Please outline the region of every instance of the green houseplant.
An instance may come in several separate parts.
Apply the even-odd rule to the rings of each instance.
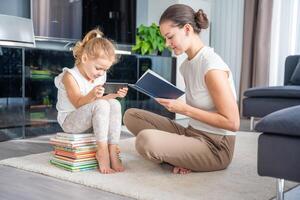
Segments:
[[[165,49],[169,49],[165,46],[165,41],[161,34],[160,35],[159,26],[152,22],[151,26],[146,26],[142,24],[138,27],[136,38],[136,44],[132,47],[132,51],[143,55],[152,54],[161,54]]]

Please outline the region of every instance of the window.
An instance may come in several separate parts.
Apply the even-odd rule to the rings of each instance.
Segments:
[[[274,0],[273,5],[272,33],[271,40],[271,45],[270,68],[270,74],[269,83],[271,86],[278,85],[282,85],[284,78],[284,65],[286,57],[290,55],[300,54],[300,8],[300,4],[299,0],[288,0],[284,1],[278,0]]]

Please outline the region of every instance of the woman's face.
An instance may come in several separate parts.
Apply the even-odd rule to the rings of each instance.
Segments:
[[[186,26],[180,28],[176,26],[173,25],[175,24],[171,21],[166,21],[161,24],[160,25],[160,31],[162,35],[165,39],[166,43],[166,45],[174,51],[175,55],[179,55],[187,51],[187,50],[189,46],[188,38],[189,34],[189,31]]]
[[[88,79],[90,80],[94,80],[99,77],[104,75],[106,71],[110,68],[114,61],[107,58],[100,57],[95,59],[89,58],[88,58],[86,54],[84,55],[83,56],[82,63],[84,66],[83,68]]]

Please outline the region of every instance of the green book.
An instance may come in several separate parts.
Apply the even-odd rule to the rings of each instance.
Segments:
[[[92,145],[79,147],[77,148],[73,148],[58,146],[54,145],[54,149],[57,150],[61,150],[69,152],[81,153],[86,152],[95,152],[96,150],[96,145]]]
[[[68,171],[75,172],[90,170],[98,168],[98,164],[91,164],[80,166],[71,166],[61,163],[57,162],[53,160],[50,160],[50,163],[58,167]]]
[[[98,164],[97,160],[95,159],[83,161],[76,162],[76,159],[74,162],[70,161],[64,160],[57,158],[53,157],[55,158],[52,158],[51,160],[56,162],[59,163],[67,165],[73,167],[78,167],[94,164]]]

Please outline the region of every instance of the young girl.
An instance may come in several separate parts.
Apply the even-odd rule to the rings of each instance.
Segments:
[[[119,102],[114,98],[119,97],[124,98],[127,93],[127,88],[122,88],[115,94],[109,94],[103,97],[104,91],[103,85],[106,81],[106,72],[116,60],[115,49],[114,45],[107,39],[103,35],[99,29],[94,29],[87,34],[82,41],[77,42],[73,50],[73,54],[75,58],[75,65],[72,69],[64,68],[62,73],[55,78],[55,84],[58,89],[58,100],[56,105],[58,112],[58,122],[64,131],[70,133],[81,133],[93,130],[96,138],[97,146],[97,151],[96,155],[99,165],[99,169],[101,173],[105,173],[122,172],[124,168],[118,158],[118,149],[117,145],[119,141],[121,129],[121,107]]]
[[[199,36],[200,30],[208,28],[208,20],[206,15],[201,9],[196,12],[190,7],[186,5],[178,4],[169,7],[165,10],[160,19],[160,28],[161,34],[165,37],[167,45],[178,55],[186,52],[187,58],[180,67],[180,71],[185,81],[186,103],[178,100],[164,99],[156,99],[159,103],[171,112],[179,113],[189,117],[189,125],[187,128],[182,126],[170,119],[143,110],[135,109],[131,109],[127,110],[124,116],[124,122],[128,129],[136,135],[136,148],[139,153],[147,159],[157,163],[166,162],[174,166],[173,171],[175,173],[185,174],[191,171],[211,171],[224,169],[230,164],[233,155],[235,140],[235,133],[239,128],[239,114],[237,105],[233,79],[230,69],[219,56],[215,53],[213,49],[204,45]]]

